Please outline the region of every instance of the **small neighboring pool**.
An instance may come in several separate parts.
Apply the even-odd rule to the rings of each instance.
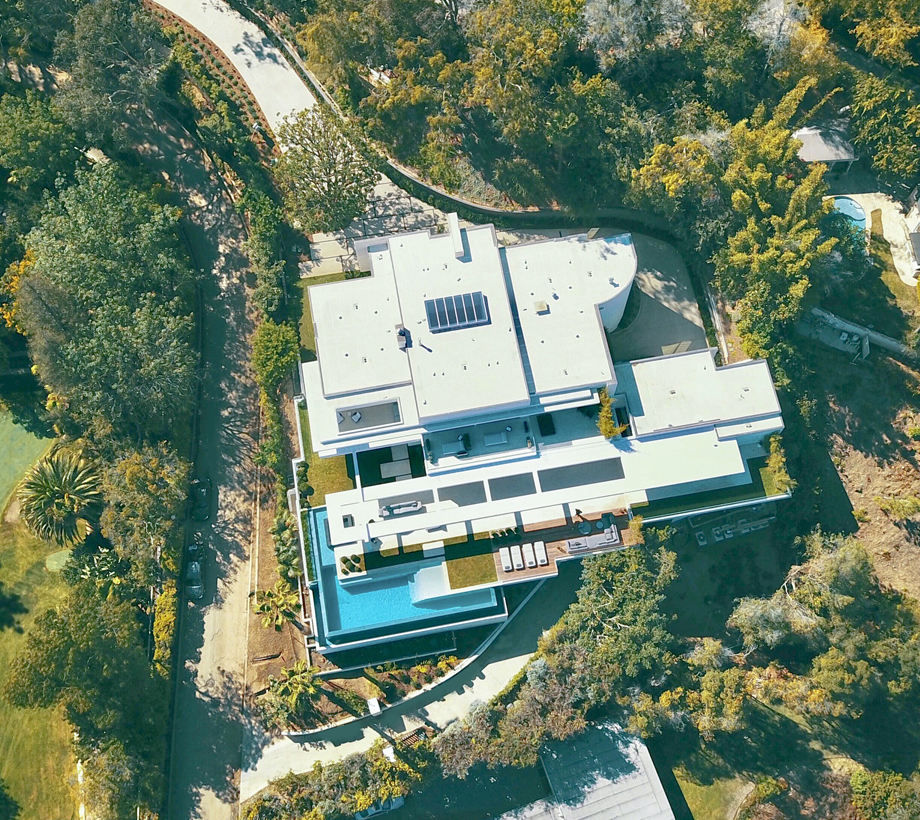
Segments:
[[[867,225],[867,221],[865,212],[861,205],[852,198],[845,196],[834,196],[834,206],[837,211],[845,215],[855,226],[864,231]]]
[[[456,593],[439,599],[414,601],[412,584],[418,573],[408,568],[406,573],[343,585],[337,578],[333,550],[328,544],[327,513],[325,507],[311,510],[311,542],[317,573],[319,599],[324,637],[329,644],[341,644],[366,639],[404,635],[420,629],[442,626],[449,628],[469,620],[501,616],[506,612],[501,591],[494,589],[482,589]],[[438,564],[443,558],[431,558],[412,563],[417,570]]]

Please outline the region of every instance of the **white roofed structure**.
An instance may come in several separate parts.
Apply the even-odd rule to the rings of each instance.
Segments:
[[[514,246],[503,250],[515,298],[524,345],[532,373],[535,391],[540,394],[612,383],[615,379],[605,332],[615,330],[623,315],[636,269],[636,250],[627,234],[600,240],[590,240],[581,235]]]
[[[634,433],[640,437],[711,425],[731,438],[740,423],[746,430],[773,429],[782,424],[781,411],[767,363],[763,360],[747,361],[723,367],[716,367],[713,350],[702,350],[618,364],[616,368],[618,385],[617,389],[628,400]]]
[[[784,426],[768,367],[762,360],[717,368],[713,349],[614,364],[607,337],[621,322],[638,265],[630,235],[591,239],[586,234],[506,247],[500,246],[493,226],[464,226],[451,214],[446,233],[420,231],[356,241],[357,259],[371,275],[309,288],[318,360],[301,364],[311,446],[321,456],[346,456],[355,488],[326,494],[325,505],[310,512],[312,563],[317,569],[314,612],[321,646],[341,649],[506,617],[500,586],[555,574],[560,561],[630,544],[633,507],[650,523],[706,510],[758,503],[778,492],[763,480],[769,436]],[[602,388],[607,391],[618,432],[610,440],[599,433],[597,418]],[[452,559],[483,555],[474,584],[450,568]],[[511,549],[511,569],[498,553],[500,543]],[[496,575],[491,579],[487,562],[494,556]]]

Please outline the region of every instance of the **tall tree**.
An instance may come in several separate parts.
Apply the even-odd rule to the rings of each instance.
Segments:
[[[95,584],[85,583],[72,588],[64,602],[40,616],[27,637],[23,649],[11,665],[4,689],[5,698],[14,706],[27,708],[61,706],[79,736],[79,754],[92,758],[101,771],[90,773],[94,782],[107,777],[107,804],[93,804],[103,817],[122,818],[133,815],[137,806],[150,810],[160,807],[161,770],[166,748],[161,717],[168,705],[168,692],[163,679],[149,666],[133,605],[99,597]],[[115,773],[109,764],[118,765]]]
[[[158,94],[158,81],[169,54],[168,46],[160,26],[147,10],[131,0],[98,0],[82,7],[74,18],[72,30],[64,32],[58,41],[55,57],[58,62],[67,68],[70,78],[63,86],[57,102],[74,126],[83,128],[91,142],[118,137],[128,113],[147,110]]]
[[[180,251],[177,230],[179,210],[158,204],[151,194],[134,188],[114,164],[105,162],[77,175],[77,182],[46,203],[39,225],[26,240],[35,260],[19,281],[15,299],[19,322],[27,334],[33,362],[58,406],[85,428],[98,424],[122,435],[166,435],[192,405],[196,358],[192,345],[191,309],[194,277]]]
[[[18,494],[21,515],[28,528],[37,536],[64,546],[70,545],[82,537],[81,523],[97,524],[102,510],[102,495],[99,476],[96,467],[78,455],[59,450],[40,461],[31,468],[20,484]]]
[[[291,213],[305,231],[332,231],[346,227],[354,218],[364,213],[377,176],[369,161],[370,153],[360,134],[349,124],[340,120],[325,107],[318,105],[311,109],[302,111],[287,120],[279,130],[278,136],[284,150],[274,169],[275,178],[283,191]]]
[[[853,93],[852,118],[855,145],[870,154],[873,166],[884,179],[895,183],[908,184],[920,175],[920,97],[912,90],[895,79],[884,79],[865,74],[857,83]]]
[[[120,454],[104,471],[103,490],[106,506],[101,518],[102,531],[111,542],[121,559],[130,562],[135,579],[142,584],[151,582],[155,576],[158,556],[167,545],[183,515],[188,495],[189,464],[166,443],[162,442],[156,446],[146,445],[139,449]]]
[[[279,579],[272,588],[254,591],[253,611],[262,616],[262,624],[265,628],[271,627],[276,631],[281,631],[287,622],[297,622],[300,605],[300,599],[298,591],[290,586],[285,580]]]
[[[260,387],[271,395],[275,394],[283,383],[289,378],[299,361],[299,342],[296,330],[290,325],[286,323],[277,324],[269,319],[260,323],[253,337],[252,364],[256,380]]]
[[[48,98],[28,89],[23,97],[7,94],[0,97],[0,166],[6,170],[10,183],[22,188],[51,188],[58,174],[72,174],[79,154],[76,148],[76,137],[73,131],[62,119],[59,113]]]

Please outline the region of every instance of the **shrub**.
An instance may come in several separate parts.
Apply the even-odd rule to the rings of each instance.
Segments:
[[[253,337],[253,345],[252,364],[256,381],[265,392],[275,394],[285,380],[295,368],[299,360],[299,341],[297,332],[290,324],[278,324],[269,319],[262,322],[257,329]]]
[[[768,776],[759,778],[750,794],[745,798],[737,815],[738,820],[749,820],[760,806],[768,802],[773,798],[780,795],[788,789],[788,783],[782,779],[778,779]]]
[[[907,431],[910,438],[915,441],[920,441],[920,426],[910,426]],[[917,286],[920,287],[920,285]]]
[[[281,508],[276,515],[271,531],[274,543],[276,557],[278,561],[280,575],[293,585],[301,574],[299,542],[295,519],[286,509]]]
[[[772,475],[775,488],[781,493],[791,492],[795,487],[797,483],[792,479],[787,470],[785,452],[782,446],[782,440],[780,434],[774,434],[770,437],[769,448],[770,453],[767,460],[767,466]]]
[[[286,457],[280,411],[275,401],[262,389],[260,395],[260,403],[263,414],[263,427],[259,449],[254,459],[257,465],[273,471],[276,475],[280,475],[286,461]]]
[[[908,496],[903,498],[883,497],[875,497],[874,500],[881,510],[895,520],[905,520],[920,512],[920,499],[915,496]]]
[[[629,529],[635,540],[635,543],[640,545],[645,543],[645,537],[643,529],[643,519],[641,515],[636,515],[629,521]]]
[[[603,388],[597,392],[600,400],[600,407],[597,420],[598,431],[607,439],[611,439],[622,434],[627,429],[627,425],[618,425],[616,421],[612,401],[606,388]]]
[[[153,636],[154,640],[154,664],[162,676],[168,677],[170,673],[177,622],[178,604],[177,585],[175,581],[171,579],[165,582],[162,590],[156,600],[154,606]]]
[[[346,708],[350,712],[357,716],[361,716],[367,713],[367,705],[366,700],[356,693],[346,689],[337,691],[336,696]]]
[[[853,791],[853,803],[864,820],[889,820],[920,816],[920,798],[911,783],[899,774],[890,771],[874,772],[860,770],[853,773],[851,777],[851,787]]]

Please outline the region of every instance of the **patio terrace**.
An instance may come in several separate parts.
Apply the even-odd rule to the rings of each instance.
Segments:
[[[494,568],[494,575],[479,568],[482,577],[479,583],[510,584],[558,575],[557,562],[634,545],[637,539],[629,528],[629,516],[622,510],[601,514],[571,515],[559,506],[560,518],[523,524],[519,513],[516,517],[516,526],[490,538],[475,533],[465,539],[455,539],[445,542],[445,559],[450,567],[451,561],[468,561],[478,555],[491,555]],[[542,540],[546,547],[548,562],[546,566],[539,566],[506,572],[502,566],[500,551],[503,547],[520,546]],[[570,552],[567,545],[570,540],[601,534],[611,524],[618,529],[619,541],[613,544]],[[452,588],[458,589],[468,585],[461,581],[460,585],[453,584],[457,575],[452,574]]]
[[[467,466],[472,462],[485,463],[494,460],[505,460],[512,453],[524,458],[537,456],[538,452],[529,420],[517,418],[477,425],[472,425],[430,433],[425,440],[425,450],[429,461],[428,470],[431,474]]]

